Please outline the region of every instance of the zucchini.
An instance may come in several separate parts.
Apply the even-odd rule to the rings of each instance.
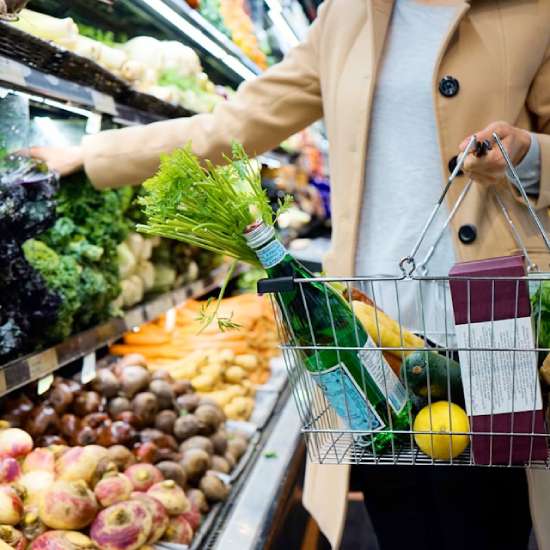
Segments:
[[[417,351],[407,356],[404,361],[401,370],[401,378],[411,394],[411,398],[416,397],[413,401],[428,401],[428,397],[431,402],[442,400],[449,400],[458,405],[464,406],[464,394],[459,363],[436,352],[435,351]]]

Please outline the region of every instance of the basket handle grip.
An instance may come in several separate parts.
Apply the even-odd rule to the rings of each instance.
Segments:
[[[398,263],[404,277],[410,278],[416,270],[416,266],[415,257],[445,198],[449,189],[463,166],[467,156],[477,143],[475,134],[469,141],[464,151],[458,160],[455,168],[450,176],[444,189],[441,195],[430,214],[424,227],[410,254],[404,258]],[[509,184],[517,189],[525,203],[531,217],[541,236],[546,247],[550,252],[550,240],[546,232],[542,223],[528,197],[513,163],[502,141],[495,131],[492,136],[494,141],[499,148],[513,180]],[[442,230],[429,250],[424,260],[420,265],[423,270],[431,257],[445,230],[458,208],[462,203],[471,186],[472,181],[470,180],[461,194],[446,221]],[[521,247],[525,250],[525,246]]]

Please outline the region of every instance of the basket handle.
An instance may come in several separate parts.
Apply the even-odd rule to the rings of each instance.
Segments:
[[[446,185],[440,197],[431,212],[410,254],[398,263],[404,277],[410,278],[416,270],[415,256],[423,242],[425,237],[451,186],[463,166],[467,156],[477,143],[475,134],[470,139],[464,151],[458,160],[455,168],[449,177]],[[550,240],[539,217],[529,199],[511,159],[498,134],[495,131],[492,135],[494,141],[499,148],[513,180],[508,183],[518,190],[528,209],[530,215],[539,232],[546,247],[550,252]],[[446,229],[458,208],[462,203],[472,184],[471,178],[465,188],[458,198],[441,231],[438,235],[420,266],[422,270],[426,272],[426,265],[433,254]],[[503,212],[512,229],[514,236],[522,249],[527,252],[521,237],[517,240],[518,233],[504,207]],[[527,253],[526,257],[530,266],[536,269],[536,265],[531,262]],[[498,200],[502,210],[503,204],[498,196]]]

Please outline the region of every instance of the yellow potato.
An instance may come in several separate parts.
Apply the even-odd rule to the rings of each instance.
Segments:
[[[243,354],[235,356],[234,361],[235,365],[242,367],[248,370],[251,370],[257,367],[258,363],[258,356],[251,354]]]
[[[218,363],[211,363],[204,366],[200,369],[201,374],[209,374],[217,378],[221,377],[224,371],[224,366]]]
[[[194,389],[199,392],[207,392],[211,390],[215,384],[216,381],[214,376],[207,374],[201,374],[191,379],[191,383]]]
[[[239,366],[231,366],[226,369],[224,373],[224,377],[227,382],[233,383],[237,384],[242,382],[246,374],[245,370]]]

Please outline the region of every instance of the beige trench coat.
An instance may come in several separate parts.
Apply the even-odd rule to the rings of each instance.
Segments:
[[[328,274],[343,276],[353,275],[360,211],[365,182],[365,167],[370,110],[376,75],[394,0],[326,0],[305,42],[294,49],[285,60],[256,79],[241,86],[235,99],[217,107],[214,113],[89,136],[84,141],[86,171],[97,188],[139,183],[156,171],[161,153],[168,152],[190,141],[197,155],[219,162],[233,140],[241,141],[250,154],[267,151],[295,132],[323,116],[329,137],[332,190],[333,233],[332,248],[325,263]],[[441,47],[433,77],[433,93],[441,156],[441,182],[448,173],[447,163],[457,152],[458,145],[465,137],[499,119],[537,132],[542,154],[541,191],[535,207],[541,209],[550,205],[550,0],[456,0],[460,7]],[[488,188],[475,183],[452,223],[457,253],[463,260],[509,254],[517,248]],[[308,465],[303,501],[335,548],[339,545],[345,516],[349,467]],[[544,473],[529,474],[533,515],[541,550],[550,550],[550,478]],[[544,250],[524,207],[510,191],[504,196],[528,248],[541,268],[550,271],[550,257]],[[459,94],[445,98],[438,90],[439,81],[448,74],[460,82]],[[463,224],[475,224],[478,238],[471,244],[463,245],[456,236]],[[448,194],[453,204],[466,182],[461,178]]]

